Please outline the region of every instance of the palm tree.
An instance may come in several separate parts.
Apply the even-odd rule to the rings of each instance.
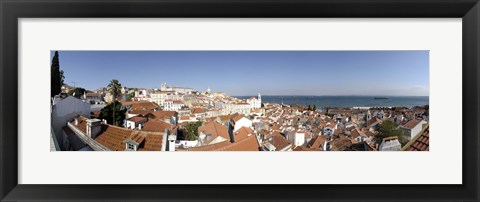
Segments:
[[[114,79],[112,80],[111,80],[107,87],[108,91],[113,95],[113,122],[112,120],[113,125],[118,125],[116,124],[115,115],[115,109],[116,111],[115,103],[118,96],[121,92],[121,87],[122,87],[118,80]]]

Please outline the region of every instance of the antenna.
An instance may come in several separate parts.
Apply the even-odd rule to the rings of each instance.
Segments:
[[[76,88],[76,84],[79,82],[72,81],[71,84],[72,82],[74,86],[74,90]]]

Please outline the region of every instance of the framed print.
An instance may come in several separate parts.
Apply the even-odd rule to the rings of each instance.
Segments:
[[[478,131],[479,1],[321,1],[195,1],[41,1],[5,1],[1,2],[2,51],[0,105],[2,201],[99,200],[163,201],[304,200],[320,201],[357,200],[407,201],[442,200],[478,201]]]

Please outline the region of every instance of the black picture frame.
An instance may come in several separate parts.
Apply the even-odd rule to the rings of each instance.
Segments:
[[[0,125],[0,148],[1,154],[0,191],[1,201],[167,201],[245,201],[333,201],[479,201],[479,195],[479,115],[479,98],[480,14],[480,5],[478,0],[302,0],[228,0],[224,1],[210,0],[145,0],[141,1],[129,0],[108,1],[76,0],[0,0],[1,22],[1,47]],[[18,114],[18,18],[107,18],[199,17],[228,18],[251,18],[255,17],[266,18],[329,18],[333,17],[348,18],[462,18],[463,62],[462,72],[463,82],[462,97],[463,173],[463,185],[457,185],[26,185],[18,184],[18,142],[17,138]]]

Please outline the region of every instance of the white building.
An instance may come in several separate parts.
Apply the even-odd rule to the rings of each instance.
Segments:
[[[401,147],[401,145],[399,141],[397,136],[391,136],[393,137],[388,137],[383,139],[381,144],[379,146],[379,151],[400,151]]]
[[[420,133],[423,128],[423,125],[427,123],[426,121],[418,119],[412,119],[402,126],[400,128],[402,129],[409,140],[411,139]]]
[[[235,132],[241,128],[243,127],[252,128],[252,121],[240,115],[238,116],[232,118],[233,127],[234,125],[233,132]]]
[[[236,113],[243,114],[247,115],[250,114],[250,104],[242,102],[235,102],[231,103],[226,103],[224,106],[224,112],[227,114],[234,114]]]
[[[67,122],[73,119],[79,115],[87,117],[90,117],[91,107],[90,103],[84,100],[79,99],[72,96],[64,97],[58,95],[53,98],[53,103],[51,111],[52,126],[56,137],[58,142],[63,142],[62,132],[62,128],[64,127]]]
[[[169,111],[178,111],[183,107],[186,105],[181,101],[179,100],[165,100],[163,107],[164,107],[164,110]]]
[[[287,139],[293,142],[294,146],[303,146],[305,143],[305,132],[302,130],[294,131],[296,130],[286,131]]]
[[[262,102],[260,93],[259,93],[257,98],[253,97],[252,97],[248,99],[247,98],[247,103],[250,104],[250,108],[252,109],[256,109],[261,108],[261,104]]]
[[[181,95],[180,97],[179,94],[175,93],[175,91],[158,91],[150,94],[150,98],[151,102],[154,102],[161,106],[164,106],[166,100],[177,100],[181,99]]]
[[[170,86],[167,86],[167,83],[165,82],[161,84],[161,91],[173,91],[177,93],[190,94],[193,90],[193,88],[187,87]]]

